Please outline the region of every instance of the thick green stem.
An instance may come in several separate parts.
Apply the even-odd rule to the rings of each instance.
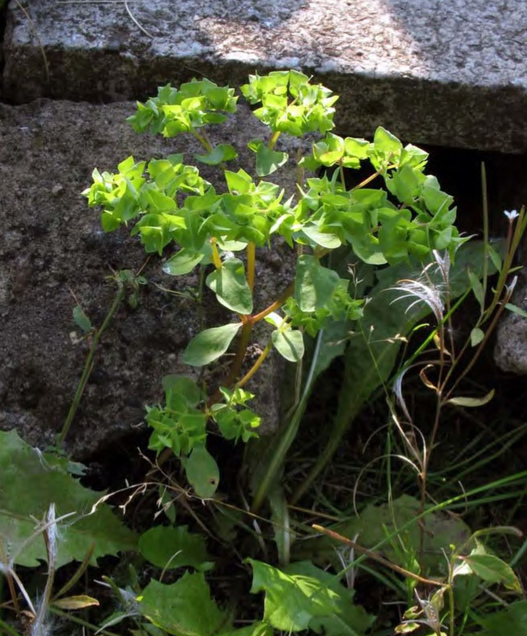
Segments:
[[[108,326],[124,297],[124,286],[122,282],[117,280],[118,289],[111,307],[102,325],[95,334],[86,361],[82,375],[77,387],[76,392],[58,439],[59,446],[62,446],[68,433],[80,403],[88,380],[92,370],[95,353],[100,339]]]

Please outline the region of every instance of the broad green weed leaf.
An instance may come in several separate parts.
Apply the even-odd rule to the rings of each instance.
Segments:
[[[251,589],[251,593],[265,592],[264,615],[264,620],[268,622],[276,629],[288,632],[307,629],[312,619],[318,616],[329,616],[338,610],[338,595],[323,584],[316,577],[299,574],[289,574],[262,562],[247,558],[253,569],[253,581]]]
[[[496,611],[485,617],[478,618],[478,622],[482,625],[484,631],[478,632],[478,636],[527,636],[527,601],[523,600],[510,604],[507,608]]]
[[[509,565],[502,560],[495,556],[490,554],[481,554],[474,553],[463,558],[464,563],[468,565],[474,574],[483,580],[489,583],[501,583],[507,588],[515,591],[521,593],[522,589],[518,579]]]
[[[253,302],[252,293],[246,280],[244,264],[241,260],[232,258],[223,262],[221,267],[210,274],[206,280],[206,284],[211,290],[215,292],[218,302],[232,311],[242,314],[251,314],[253,307]]]
[[[196,253],[183,248],[163,265],[163,272],[169,275],[176,276],[184,275],[190,273],[204,258],[204,253]]]
[[[218,636],[273,636],[274,632],[273,628],[268,623],[264,622],[257,622],[242,628],[225,631],[222,631]]]
[[[299,362],[302,358],[304,354],[304,341],[302,332],[296,329],[289,329],[285,330],[277,330],[272,333],[272,339],[273,345],[282,356],[287,360],[291,362]]]
[[[211,363],[223,355],[227,350],[241,326],[241,323],[233,323],[224,326],[207,329],[201,332],[190,341],[184,353],[183,359],[186,364],[200,367]]]
[[[323,267],[315,257],[310,255],[301,255],[298,260],[294,296],[298,303],[302,311],[311,312],[326,305],[331,299],[340,281],[338,274],[333,270]]]
[[[175,583],[167,586],[153,579],[144,590],[139,605],[139,611],[157,626],[174,636],[211,636],[219,632],[228,620],[226,616],[211,598],[209,587],[202,572],[191,574],[187,572]]]
[[[185,463],[185,470],[187,479],[194,489],[197,495],[204,498],[212,497],[216,491],[219,483],[219,470],[216,461],[204,446],[196,446],[193,450],[189,457]]]
[[[310,561],[303,561],[290,564],[283,570],[289,575],[303,575],[315,578],[326,588],[331,590],[338,595],[336,611],[326,616],[318,616],[312,619],[309,625],[309,629],[318,633],[324,632],[325,636],[361,636],[367,632],[375,620],[374,616],[367,614],[363,607],[353,604],[354,591],[343,586],[337,576],[317,567]]]
[[[134,549],[136,542],[135,534],[124,526],[108,505],[101,503],[91,515],[90,512],[103,494],[86,489],[62,467],[68,463],[57,463],[53,455],[37,451],[22,441],[15,431],[0,432],[0,535],[2,546],[8,557],[14,557],[15,563],[28,567],[38,567],[40,560],[47,561],[43,537],[37,533],[34,540],[26,545],[22,551],[17,553],[26,540],[35,533],[35,519],[42,519],[52,503],[56,505],[56,518],[71,512],[76,514],[59,523],[59,533],[57,567],[74,560],[82,561],[93,542],[95,546],[91,561],[95,565],[99,557],[110,554],[115,555],[120,551]]]
[[[170,527],[164,526],[156,526],[143,533],[139,539],[139,549],[144,558],[157,567],[164,569],[174,569],[179,567],[188,566],[200,571],[206,571],[211,569],[213,565],[207,552],[205,538],[201,535],[190,533],[187,526]]]
[[[73,317],[75,322],[80,329],[85,333],[87,333],[93,329],[92,324],[89,318],[85,313],[80,305],[76,305],[73,310]]]
[[[331,527],[336,532],[350,538],[359,535],[359,542],[363,547],[371,548],[385,539],[387,534],[416,519],[420,511],[420,501],[407,495],[403,495],[389,504],[376,505],[368,504],[359,516]],[[444,565],[444,551],[450,552],[450,545],[461,546],[471,537],[471,529],[461,520],[436,511],[424,517],[425,545],[424,569],[431,574],[443,575]],[[340,570],[342,565],[335,552],[342,545],[327,537],[319,537],[294,545],[293,556],[302,560],[309,559],[322,566],[330,562]],[[399,535],[395,544],[385,543],[382,548],[384,555],[391,561],[404,567],[408,567],[404,560],[413,554],[418,554],[421,540],[420,525],[416,522]]]

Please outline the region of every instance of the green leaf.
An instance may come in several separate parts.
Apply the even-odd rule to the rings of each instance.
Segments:
[[[241,323],[233,323],[218,327],[207,329],[201,332],[190,341],[183,355],[183,361],[187,364],[200,367],[209,364],[219,358],[226,352],[241,326]]]
[[[474,347],[481,343],[485,337],[485,333],[479,328],[473,328],[470,334],[470,338],[471,346]]]
[[[282,356],[287,360],[295,363],[300,361],[304,354],[304,341],[302,332],[298,330],[289,329],[287,330],[277,330],[272,333],[272,339],[273,345]]]
[[[340,247],[342,243],[339,237],[335,234],[321,231],[317,225],[307,225],[302,228],[302,232],[315,244],[330,250]]]
[[[163,272],[169,275],[176,276],[188,274],[204,259],[204,254],[193,252],[184,248],[168,260],[163,266]]]
[[[501,583],[507,588],[515,591],[521,593],[522,589],[519,581],[509,565],[494,555],[473,553],[463,558],[464,563],[468,565],[474,574],[483,580],[490,583]]]
[[[476,408],[484,405],[491,401],[495,394],[495,390],[493,389],[484,396],[480,398],[464,397],[458,397],[449,399],[446,403],[467,408]]]
[[[222,163],[236,158],[238,155],[233,146],[229,144],[219,144],[212,149],[208,154],[204,155],[195,154],[195,158],[199,161],[208,165],[218,165]]]
[[[242,314],[250,314],[253,309],[253,302],[252,293],[246,279],[244,265],[241,260],[232,258],[223,262],[221,267],[210,274],[206,280],[206,284],[211,290],[215,292],[218,302],[232,311]]]
[[[399,153],[402,149],[402,145],[398,138],[382,127],[378,127],[374,134],[374,145],[375,151],[387,157]]]
[[[203,573],[187,573],[175,583],[167,586],[153,579],[143,592],[139,606],[140,612],[160,628],[174,636],[211,636],[219,631],[225,624],[228,619],[211,598],[209,587],[204,578]]]
[[[359,534],[359,543],[366,548],[372,548],[385,539],[387,535],[415,520],[420,510],[420,501],[405,494],[387,504],[375,505],[369,504],[362,510],[360,516],[334,525],[331,529],[346,537],[352,538]],[[423,570],[431,576],[441,576],[444,571],[444,552],[450,553],[450,545],[461,546],[468,541],[472,533],[470,529],[461,519],[452,517],[440,512],[431,512],[422,519],[424,530],[424,557]],[[419,553],[421,542],[421,525],[414,522],[392,542],[385,542],[382,548],[384,556],[394,563],[408,569],[410,559]],[[294,545],[293,556],[298,559],[312,559],[315,563],[326,566],[329,560],[340,572],[342,564],[334,551],[343,545],[328,537],[317,537]]]
[[[288,161],[288,153],[276,151],[269,148],[260,140],[255,140],[249,143],[249,148],[255,152],[256,152],[256,172],[259,177],[267,176],[273,173]]]
[[[187,479],[192,486],[199,497],[208,498],[213,496],[217,489],[219,482],[219,470],[216,462],[204,446],[196,446],[193,450],[189,457],[185,463],[185,470]]]
[[[139,540],[139,549],[144,558],[157,567],[164,569],[172,569],[185,566],[189,566],[200,571],[206,571],[211,569],[213,565],[207,552],[205,538],[201,535],[189,533],[187,526],[170,527],[162,526],[155,526],[142,534]]]
[[[256,622],[252,624],[242,628],[231,630],[226,631],[222,631],[218,636],[273,636],[274,632],[272,628],[268,623],[264,622]]]
[[[92,606],[99,606],[99,601],[96,599],[86,595],[78,595],[74,596],[66,597],[52,601],[53,608],[54,607],[65,610],[77,610]]]
[[[511,303],[507,303],[505,306],[509,311],[524,318],[527,318],[527,311],[526,311],[519,307]]]
[[[484,302],[485,304],[484,292],[482,284],[478,276],[470,269],[468,269],[467,273],[473,293],[482,311],[484,310]]]
[[[318,616],[312,619],[309,626],[310,630],[320,634],[322,630],[326,636],[357,636],[365,634],[371,627],[375,620],[374,616],[370,615],[360,606],[353,604],[354,591],[344,587],[340,582],[338,577],[317,567],[310,561],[303,561],[290,564],[283,570],[288,574],[303,575],[315,578],[326,588],[331,590],[338,595],[336,611],[326,616]]]
[[[511,604],[506,608],[501,610],[495,611],[488,615],[483,617],[478,617],[478,621],[483,627],[483,632],[478,632],[478,636],[504,636],[504,634],[512,636],[527,636],[527,601],[523,600]]]
[[[264,615],[264,620],[268,622],[276,629],[283,630],[287,632],[307,629],[311,620],[318,616],[329,616],[338,610],[337,603],[338,595],[323,584],[315,577],[303,575],[289,575],[280,570],[262,562],[252,559],[247,559],[253,569],[253,581],[251,589],[251,593],[265,592]]]
[[[73,310],[73,317],[75,322],[80,329],[85,333],[87,333],[92,330],[93,326],[88,316],[84,312],[80,305],[76,305]]]
[[[310,255],[303,255],[298,258],[294,296],[303,312],[311,312],[326,305],[330,300],[339,284],[340,278],[335,271],[321,266],[317,258]]]
[[[93,543],[95,545],[91,563],[95,566],[99,557],[110,554],[115,555],[120,551],[134,549],[136,542],[135,534],[124,526],[108,505],[103,503],[94,506],[104,494],[92,491],[84,487],[66,471],[68,461],[58,461],[54,455],[37,451],[21,440],[16,431],[0,432],[0,472],[1,478],[0,499],[0,535],[3,547],[15,563],[28,567],[40,566],[39,560],[47,561],[45,545],[41,533],[35,531],[36,524],[35,519],[43,519],[51,504],[56,505],[56,519],[68,513],[75,513],[57,525],[59,534],[57,568],[73,560],[82,561]],[[31,537],[35,537],[32,541],[25,543]]]

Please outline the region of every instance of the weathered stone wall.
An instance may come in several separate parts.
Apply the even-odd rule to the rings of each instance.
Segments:
[[[39,444],[53,441],[65,418],[88,352],[88,341],[76,344],[74,332],[81,336],[71,316],[76,297],[97,327],[101,325],[112,302],[116,286],[106,279],[119,269],[139,269],[147,258],[137,236],[131,239],[125,229],[106,235],[100,228],[99,211],[90,210],[80,192],[91,183],[92,168],[113,171],[119,162],[132,153],[139,160],[184,151],[190,160],[193,153],[202,151],[194,140],[183,137],[170,140],[136,135],[124,120],[135,108],[132,103],[102,105],[42,100],[18,107],[0,105],[0,223],[3,231],[0,246],[0,361],[0,428],[17,428],[27,439]],[[181,354],[189,339],[198,332],[196,303],[168,294],[155,285],[179,291],[197,287],[197,274],[175,279],[161,273],[161,259],[154,254],[143,271],[150,284],[142,289],[138,308],[122,307],[102,340],[97,355],[97,362],[69,439],[77,456],[90,453],[117,436],[129,433],[143,420],[144,406],[162,398],[161,379],[166,373],[187,373],[192,370],[181,363]],[[210,132],[213,143],[229,139],[240,151],[240,161],[246,165],[254,158],[245,146],[248,140],[265,132],[243,104],[228,124]],[[259,295],[256,300],[262,308],[274,300],[273,294],[289,285],[291,278],[279,251],[270,255],[264,250],[257,265]],[[275,360],[268,362],[260,389],[260,405],[269,426],[276,426],[279,376]],[[225,319],[211,295],[205,297],[208,326],[220,325]],[[286,169],[281,182],[290,190],[295,178]],[[219,176],[205,166],[201,173],[212,181]]]

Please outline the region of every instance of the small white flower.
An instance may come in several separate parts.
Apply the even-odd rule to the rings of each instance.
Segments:
[[[504,211],[504,214],[511,222],[515,219],[519,217],[519,212],[518,214],[517,210],[512,210],[510,211]]]

